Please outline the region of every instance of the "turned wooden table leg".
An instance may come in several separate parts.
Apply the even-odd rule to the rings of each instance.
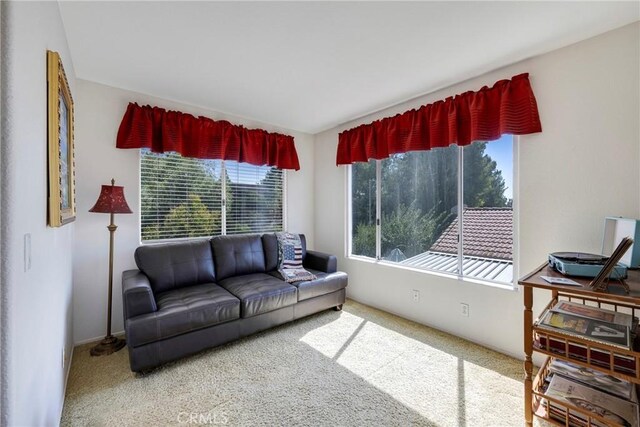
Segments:
[[[532,329],[533,317],[532,313],[533,295],[533,288],[529,286],[524,286],[524,349],[525,353],[524,368],[525,373],[524,382],[524,404],[525,426],[531,427],[533,422],[532,394],[532,388],[533,384],[532,379],[533,364],[532,360],[533,344],[533,336]]]

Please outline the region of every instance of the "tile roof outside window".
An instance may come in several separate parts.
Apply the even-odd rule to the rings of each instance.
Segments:
[[[512,248],[513,244],[513,213],[512,208],[469,208],[464,210],[464,253],[462,265],[464,276],[479,279],[507,283],[511,283],[513,279]],[[458,266],[457,250],[458,219],[456,218],[443,233],[428,251],[402,261],[401,265],[447,272],[456,274]]]
[[[511,207],[507,208],[468,208],[464,210],[463,226],[464,226],[463,252],[464,256],[473,256],[505,260],[512,260],[513,234],[513,212]],[[456,254],[458,249],[458,218],[456,218],[431,247],[429,251]]]

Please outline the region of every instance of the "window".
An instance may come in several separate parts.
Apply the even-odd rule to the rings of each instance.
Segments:
[[[376,219],[378,216],[377,210],[376,161],[371,160],[367,163],[359,163],[353,164],[351,168],[352,174],[351,184],[352,188],[351,198],[352,204],[352,216],[351,220],[352,228],[352,254],[360,255],[370,257],[376,257]]]
[[[513,175],[513,137],[505,136],[495,142],[477,142],[465,147],[452,146],[425,151],[416,151],[394,155],[384,160],[352,164],[351,169],[351,255],[365,256],[403,265],[501,283],[513,283],[512,257],[513,247],[512,179]]]
[[[273,167],[260,167],[248,164],[231,161],[224,161],[227,180],[226,227],[226,234],[256,233],[282,231],[283,227],[283,171]]]
[[[141,241],[197,237],[225,234],[273,232],[283,230],[283,196],[284,172],[274,167],[252,165],[233,161],[209,160],[183,157],[175,153],[156,154],[148,150],[142,150],[140,167],[141,173]]]

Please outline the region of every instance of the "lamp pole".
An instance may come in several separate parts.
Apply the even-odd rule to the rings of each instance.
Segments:
[[[108,304],[107,337],[111,337],[112,315],[112,299],[113,277],[113,260],[114,234],[117,228],[117,227],[114,223],[114,213],[110,213],[110,223],[107,227],[110,233],[109,260]],[[112,179],[112,186],[114,182]]]

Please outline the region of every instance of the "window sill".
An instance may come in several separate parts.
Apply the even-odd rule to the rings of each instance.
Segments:
[[[387,267],[391,267],[423,274],[427,274],[444,278],[457,280],[461,282],[477,284],[509,291],[518,291],[518,287],[515,282],[511,284],[502,282],[497,282],[486,280],[478,279],[466,276],[462,276],[455,274],[434,270],[413,267],[383,260],[377,260],[366,256],[350,255],[346,259],[371,264],[375,264]]]

